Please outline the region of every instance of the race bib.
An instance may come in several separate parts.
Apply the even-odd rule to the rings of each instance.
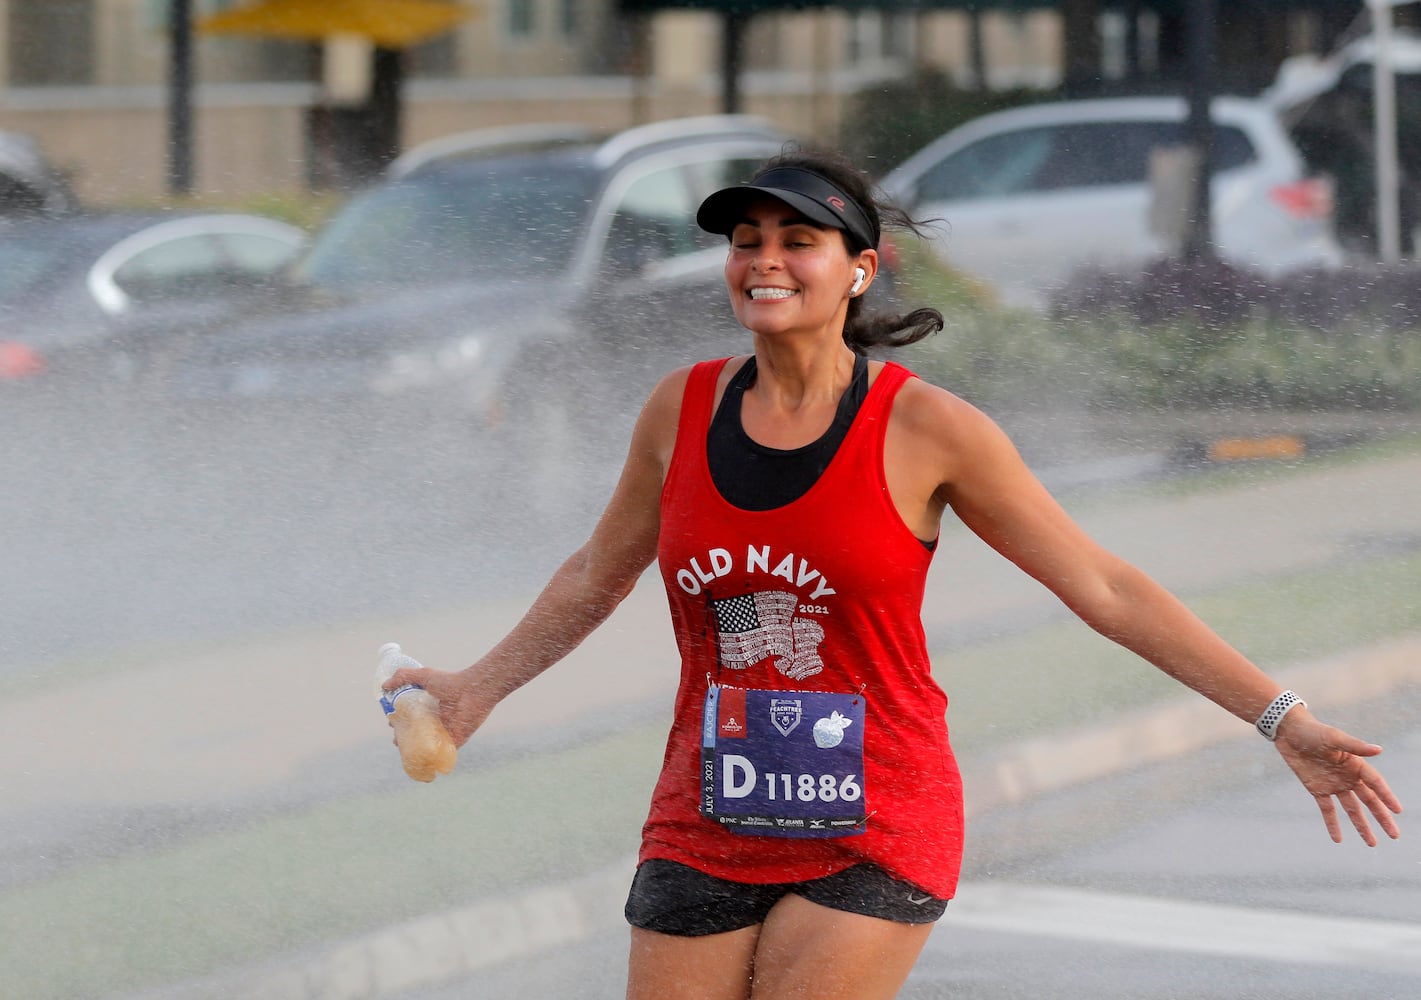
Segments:
[[[864,833],[866,820],[863,778],[864,700],[861,694],[750,689],[710,685],[703,716],[701,813],[739,834],[791,837],[836,837]]]

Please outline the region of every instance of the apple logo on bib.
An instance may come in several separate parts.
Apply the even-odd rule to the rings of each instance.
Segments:
[[[814,724],[812,732],[816,746],[822,749],[828,749],[838,746],[842,741],[845,728],[851,724],[852,720],[835,711],[829,717],[820,719]]]

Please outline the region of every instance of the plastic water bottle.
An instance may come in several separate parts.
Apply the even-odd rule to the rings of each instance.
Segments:
[[[376,677],[377,697],[395,733],[405,772],[413,779],[424,782],[433,781],[437,775],[451,772],[457,760],[457,746],[439,718],[439,702],[418,685],[405,685],[390,691],[383,690],[383,684],[400,668],[422,666],[417,661],[403,653],[399,644],[390,641],[380,648]]]

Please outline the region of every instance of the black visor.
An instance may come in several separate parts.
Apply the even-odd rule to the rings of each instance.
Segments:
[[[769,196],[782,201],[815,223],[843,230],[861,247],[877,249],[880,231],[870,216],[856,200],[830,181],[817,173],[797,167],[778,167],[762,172],[751,183],[720,189],[706,198],[697,212],[696,223],[707,232],[729,236],[737,224],[743,221],[746,204],[756,196]]]

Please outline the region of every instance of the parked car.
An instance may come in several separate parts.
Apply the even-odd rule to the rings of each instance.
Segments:
[[[0,130],[0,216],[59,215],[77,211],[79,204],[63,173],[47,160],[33,138],[21,133]]]
[[[1362,35],[1325,56],[1299,55],[1284,61],[1273,84],[1259,96],[1275,110],[1311,167],[1329,175],[1335,181],[1336,228],[1343,247],[1367,259],[1377,257],[1377,148],[1373,100],[1376,42],[1372,35]],[[1402,30],[1394,32],[1389,48],[1395,98],[1400,250],[1408,257],[1415,257],[1421,228],[1421,34]]]
[[[371,410],[398,398],[396,409],[456,414],[470,426],[499,426],[511,408],[532,398],[572,400],[590,366],[615,362],[616,380],[587,390],[634,403],[656,367],[703,354],[716,335],[744,337],[727,306],[722,274],[726,243],[694,226],[694,209],[706,193],[749,176],[787,137],[761,120],[738,115],[657,122],[599,139],[580,126],[523,127],[444,138],[412,150],[394,164],[385,180],[355,197],[331,218],[287,273],[289,311],[254,318],[203,342],[172,371],[171,390],[188,400],[321,401],[328,406]],[[524,413],[524,420],[566,419],[542,403]]]
[[[1150,178],[1157,151],[1180,147],[1185,141],[1187,102],[1172,98],[1119,98],[1041,103],[979,117],[932,142],[882,178],[883,189],[918,216],[934,219],[934,248],[951,266],[990,285],[1007,304],[1039,307],[1083,265],[1133,272],[1170,249],[1166,234],[1150,223],[1158,189]],[[1340,264],[1344,256],[1332,232],[1329,178],[1309,175],[1303,160],[1273,111],[1260,100],[1218,97],[1212,104],[1214,152],[1211,188],[1214,244],[1223,259],[1269,272]]]
[[[231,316],[267,290],[265,283],[291,260],[305,239],[305,231],[270,218],[246,214],[191,214],[179,216],[144,213],[85,214],[54,218],[23,218],[0,222],[0,381],[68,376],[111,380],[131,378],[159,353],[170,352]]]

